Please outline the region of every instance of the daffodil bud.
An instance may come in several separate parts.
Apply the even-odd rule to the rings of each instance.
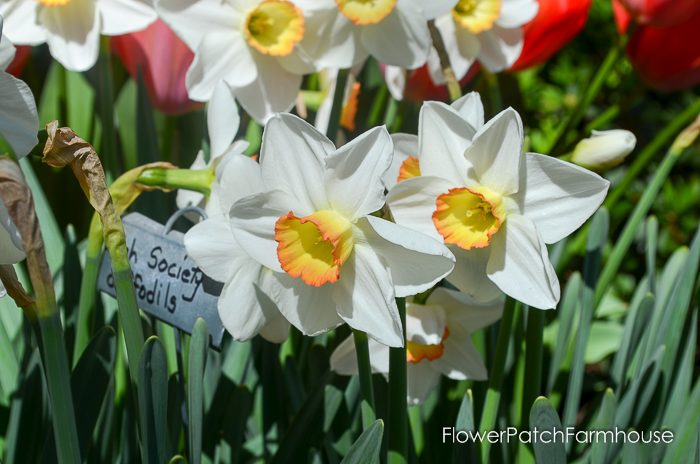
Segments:
[[[618,129],[619,130],[597,131],[593,131],[591,137],[581,140],[575,147],[571,160],[578,165],[594,170],[600,171],[609,169],[622,163],[625,157],[632,152],[636,144],[636,137],[630,131]]]

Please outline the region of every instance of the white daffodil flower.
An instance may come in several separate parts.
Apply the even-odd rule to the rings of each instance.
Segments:
[[[25,256],[20,235],[9,214],[2,200],[0,198],[0,265],[5,265],[17,263],[23,260]],[[0,284],[0,297],[6,296],[6,291],[1,281]]]
[[[523,46],[523,36],[522,27],[536,16],[539,6],[536,0],[459,0],[449,14],[443,15],[435,20],[435,24],[441,34],[451,66],[458,81],[464,77],[473,63],[477,60],[491,72],[497,72],[509,68],[520,56]],[[444,84],[444,79],[437,52],[433,49],[428,60],[431,77],[436,84]]]
[[[243,154],[250,144],[246,141],[234,141],[240,125],[240,116],[231,90],[225,83],[221,82],[216,86],[212,99],[208,104],[207,113],[207,123],[210,145],[210,151],[209,162],[205,160],[204,152],[200,149],[190,169],[210,169],[219,175],[219,167],[224,165],[230,157]],[[180,188],[177,193],[176,202],[179,209],[191,206],[205,207],[208,214],[217,213],[219,208],[218,201],[218,196],[213,189],[208,199],[201,193]]]
[[[501,317],[503,305],[500,300],[485,304],[479,304],[460,292],[439,288],[430,295],[425,305],[406,302],[406,327],[407,383],[409,404],[420,404],[437,385],[441,376],[457,380],[486,380],[487,371],[481,356],[473,344],[471,338],[472,333],[493,323]],[[353,337],[351,336],[339,345],[330,358],[331,369],[342,375],[357,375],[358,369]],[[370,364],[374,373],[379,373],[389,376],[389,347],[369,339]]]
[[[37,134],[38,130],[38,114],[33,94],[26,84],[5,71],[12,61],[15,54],[15,47],[2,35],[3,29],[3,17],[0,15],[0,134],[10,145],[18,158],[25,156],[38,142]]]
[[[392,143],[386,128],[375,128],[337,149],[326,137],[300,118],[287,114],[279,114],[270,119],[264,130],[261,154],[262,177],[267,191],[235,202],[230,212],[235,238],[258,262],[273,270],[283,289],[271,297],[288,320],[306,335],[315,335],[329,330],[344,322],[389,346],[403,345],[402,328],[394,298],[415,294],[430,288],[452,270],[455,261],[448,249],[437,240],[372,215],[384,206],[385,196],[382,178],[391,161]]]
[[[0,12],[6,19],[6,35],[17,45],[38,45],[47,42],[52,56],[66,68],[73,71],[85,71],[93,67],[97,61],[99,50],[100,34],[109,36],[120,35],[144,29],[158,18],[148,0],[0,0]]]
[[[379,0],[370,2],[363,0],[296,0],[297,4],[303,9],[306,15],[306,34],[300,45],[306,55],[312,58],[317,68],[347,68],[362,63],[370,54],[380,62],[413,69],[425,64],[431,44],[427,21],[449,10],[456,0],[439,0],[431,2],[421,2],[417,0]]]
[[[599,131],[593,131],[591,137],[579,141],[574,150],[571,159],[574,163],[587,168],[599,171],[606,170],[621,164],[624,160],[634,149],[636,145],[636,138],[632,132],[620,129],[615,130]]]
[[[156,7],[162,18],[195,53],[195,58],[186,76],[186,84],[190,98],[199,101],[211,100],[217,82],[224,81],[231,87],[237,99],[246,111],[259,121],[263,121],[273,113],[288,110],[293,106],[305,72],[310,72],[313,68],[305,64],[298,55],[297,45],[305,34],[305,20],[302,10],[292,2],[287,0],[175,0],[157,0]]]
[[[523,130],[519,115],[510,107],[482,126],[483,113],[480,107],[463,107],[461,111],[439,102],[426,102],[421,109],[419,124],[419,155],[421,176],[400,182],[388,193],[387,202],[396,222],[445,241],[456,256],[458,262],[448,280],[462,291],[482,301],[490,301],[501,291],[533,307],[544,309],[556,307],[560,296],[559,282],[548,257],[546,244],[557,242],[581,226],[598,208],[607,193],[609,182],[594,173],[573,164],[535,153],[522,154]],[[470,123],[463,113],[475,115]]]
[[[184,242],[188,254],[207,276],[225,284],[217,304],[218,311],[224,326],[234,339],[240,341],[248,340],[258,334],[270,341],[280,343],[286,339],[289,331],[289,324],[266,294],[276,293],[277,282],[271,272],[252,259],[234,236],[228,214],[231,207],[238,199],[263,191],[263,185],[260,166],[257,162],[241,154],[233,154],[227,158],[212,186],[212,195],[216,195],[218,211],[213,207],[208,208],[208,218],[192,227],[185,235]]]

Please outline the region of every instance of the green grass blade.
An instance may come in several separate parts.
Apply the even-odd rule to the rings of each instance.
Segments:
[[[143,462],[150,464],[158,464],[168,461],[168,446],[167,439],[168,435],[167,422],[168,390],[168,381],[165,351],[157,337],[150,337],[146,342],[143,348],[139,365],[137,383],[142,455]]]
[[[577,329],[576,342],[564,407],[563,422],[566,426],[574,426],[579,406],[582,391],[585,362],[585,355],[591,323],[593,318],[595,307],[594,295],[596,283],[598,279],[602,251],[607,240],[609,224],[609,216],[606,209],[601,209],[594,216],[591,225],[587,242],[587,251],[584,263],[584,273],[583,278],[584,284],[581,294],[581,308],[579,322]],[[567,442],[567,449],[571,447],[571,442]]]
[[[531,431],[535,428],[541,431],[545,430],[554,431],[552,430],[564,431],[559,417],[547,398],[543,397],[538,397],[531,408],[529,419],[530,427]],[[552,439],[550,443],[545,443],[543,440],[533,441],[533,446],[537,464],[563,464],[567,463],[565,446],[561,441]]]
[[[694,462],[698,452],[698,425],[700,422],[700,380],[697,380],[685,406],[685,411],[674,434],[674,440],[667,450],[663,463],[679,463]]]
[[[366,429],[352,446],[347,454],[342,461],[342,464],[379,464],[382,439],[384,426],[382,420],[377,420]]]
[[[644,349],[644,345],[642,342],[642,336],[650,321],[655,301],[654,296],[650,294],[646,294],[641,300],[633,301],[627,315],[622,339],[611,368],[611,376],[617,385],[621,385],[625,378],[629,367],[636,353],[643,353]]]
[[[651,216],[647,219],[646,230],[646,246],[645,244],[646,259],[647,277],[649,288],[652,293],[656,293],[656,256],[658,244],[659,224],[657,219],[655,216]]]
[[[552,356],[547,384],[547,392],[551,393],[555,385],[557,378],[570,347],[576,314],[576,309],[579,304],[579,299],[582,282],[581,273],[575,272],[569,279],[566,286],[563,297],[557,311],[557,316],[559,323],[556,344],[553,351]]]
[[[206,323],[204,319],[198,318],[195,324],[191,339],[190,346],[188,372],[188,397],[189,441],[190,463],[195,464],[201,464],[202,448],[203,418],[203,383],[207,352],[209,341],[209,336]]]
[[[591,430],[602,431],[613,430],[615,425],[615,415],[617,404],[614,392],[608,388],[605,392],[594,423]],[[608,462],[609,444],[602,440],[598,440],[591,445],[590,458],[591,464],[603,464]]]

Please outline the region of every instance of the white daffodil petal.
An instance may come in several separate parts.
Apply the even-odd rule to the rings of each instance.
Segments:
[[[545,243],[554,243],[564,238],[580,227],[598,208],[605,198],[609,187],[609,182],[598,175],[579,166],[548,156],[532,153],[527,153],[525,159],[525,168],[520,183],[525,186],[518,198],[522,204],[522,213],[534,222]]]
[[[221,80],[216,86],[211,100],[208,105],[207,112],[207,122],[212,158],[215,158],[223,154],[233,141],[238,131],[240,120],[238,109],[232,92],[228,85]]]
[[[413,405],[420,404],[427,398],[428,394],[436,388],[440,379],[440,374],[435,369],[430,361],[423,360],[417,363],[409,363],[407,367],[407,373],[408,379],[407,386],[408,404]]]
[[[499,17],[496,22],[497,25],[504,28],[518,28],[523,26],[536,17],[539,7],[538,2],[534,0],[502,0],[501,12]]]
[[[472,164],[479,184],[486,186],[490,189],[504,195],[509,195],[519,191],[519,177],[522,154],[523,129],[521,120],[517,112],[509,107],[487,122],[478,132],[473,139],[472,144],[465,152],[465,156]]]
[[[222,215],[217,215],[198,223],[188,230],[184,237],[184,244],[188,254],[202,270],[205,274],[217,281],[226,283],[230,280],[235,267],[240,267],[240,260],[251,261],[235,239],[228,218]]]
[[[155,3],[158,14],[188,46],[192,51],[196,51],[205,35],[214,31],[229,31],[236,27],[243,19],[238,12],[227,3],[220,0],[156,0]]]
[[[100,12],[102,22],[101,33],[104,35],[114,36],[142,30],[152,23],[158,18],[154,8],[144,1],[138,0],[100,0],[96,2]]]
[[[354,341],[354,337],[351,335],[342,342],[334,351],[331,356],[330,361],[331,369],[341,375],[356,375],[358,371],[356,354]],[[389,347],[385,346],[370,338],[368,341],[368,346],[370,357],[370,365],[373,373],[389,374]]]
[[[225,284],[217,304],[219,315],[224,326],[236,341],[244,341],[252,338],[259,333],[261,329],[267,322],[259,303],[255,285],[260,271],[261,266],[250,259],[243,265],[233,265],[229,281]]]
[[[397,66],[385,65],[383,75],[384,73],[384,79],[391,96],[398,101],[402,101],[403,100],[406,83],[407,71]]]
[[[451,274],[447,276],[447,280],[461,291],[480,302],[488,302],[499,296],[501,292],[497,286],[490,280],[486,274],[486,269],[490,252],[489,248],[466,250],[454,246],[450,248],[456,259],[456,264]]]
[[[341,279],[333,295],[338,307],[338,315],[352,328],[366,332],[374,339],[383,344],[394,347],[403,345],[403,331],[394,297],[394,289],[389,270],[372,248],[366,244],[356,243],[352,257],[343,266]]]
[[[96,63],[99,52],[100,19],[98,10],[93,2],[81,0],[71,2],[59,8],[49,7],[40,8],[39,20],[47,31],[47,42],[52,56],[69,70],[80,72],[90,69]]]
[[[302,81],[303,76],[289,72],[282,66],[276,58],[262,55],[257,52],[253,52],[258,72],[257,79],[244,86],[234,87],[234,92],[242,107],[259,122],[264,122],[275,113],[289,111],[295,103]]]
[[[277,243],[275,239],[275,225],[278,219],[291,210],[286,205],[289,199],[287,195],[278,190],[255,194],[242,199],[235,203],[229,213],[234,235],[241,247],[254,259],[264,266],[277,272],[283,272],[277,256]]]
[[[454,186],[463,186],[467,181],[467,172],[471,166],[464,156],[465,150],[471,145],[471,141],[476,133],[476,128],[472,127],[455,109],[441,102],[425,102],[421,108],[419,120],[419,157],[422,176],[435,176],[450,180]]]
[[[503,228],[494,237],[491,247],[491,253],[487,267],[487,273],[490,279],[503,291],[510,296],[532,307],[540,309],[550,309],[556,307],[560,297],[560,288],[557,276],[549,260],[546,246],[540,237],[533,222],[526,217],[514,214],[510,214]]]
[[[479,61],[492,72],[499,72],[508,68],[517,61],[522,51],[523,45],[523,33],[521,28],[505,29],[495,25],[491,30],[482,32],[478,36],[481,48],[479,55]]]
[[[210,100],[217,85],[222,80],[233,86],[245,86],[260,77],[250,49],[244,38],[239,32],[226,30],[227,31],[214,31],[205,35],[195,52],[195,57],[186,75],[186,86],[191,99],[199,101],[206,101]]]
[[[326,158],[325,182],[328,199],[333,208],[352,220],[369,214],[380,209],[384,204],[385,197],[384,193],[385,187],[382,178],[390,165],[393,151],[393,141],[383,125],[369,130],[340,148],[333,154]]]
[[[272,296],[277,294],[281,287],[279,281],[274,272],[261,267],[255,287],[257,298],[265,320],[263,325],[260,329],[260,335],[267,340],[273,343],[281,343],[286,340],[289,334],[290,324],[280,311],[276,303],[273,301]]]
[[[38,130],[38,116],[35,102],[31,91],[25,83],[7,73],[0,71],[0,134],[5,138],[19,158],[25,156],[38,142],[37,134]]]
[[[4,20],[0,14],[0,71],[5,71],[14,59],[16,52],[14,45],[5,37],[4,37],[2,32]]]
[[[391,135],[394,147],[393,155],[389,169],[385,173],[383,177],[383,181],[387,189],[390,189],[397,184],[401,168],[404,161],[410,157],[417,157],[418,153],[418,136],[411,134],[397,133]]]
[[[358,371],[358,367],[354,341],[352,334],[338,345],[329,359],[331,370],[341,375],[357,375]]]
[[[442,243],[426,235],[403,226],[372,216],[367,216],[366,224],[358,223],[371,247],[389,266],[397,297],[404,297],[425,291],[433,286],[452,271],[455,261],[454,256]]]
[[[334,145],[322,134],[302,119],[290,114],[279,114],[267,121],[263,135],[261,154],[261,164],[264,183],[270,188],[278,189],[287,193],[295,202],[295,215],[306,216],[318,210],[327,208],[328,203],[323,182],[326,156],[336,150]]]
[[[415,230],[442,242],[443,238],[436,229],[432,219],[432,215],[436,208],[436,198],[454,186],[448,181],[437,177],[421,176],[402,181],[393,187],[387,195],[387,204],[396,223]]]
[[[364,26],[361,35],[362,44],[376,59],[382,63],[409,69],[415,69],[425,64],[431,44],[430,36],[425,18],[419,9],[409,0],[398,0],[396,7],[385,19],[376,24]]]
[[[40,5],[36,2],[24,0],[9,0],[0,3],[0,15],[7,19],[3,32],[13,43],[24,45],[38,45],[46,42],[46,31],[37,20],[38,13],[40,9]]]
[[[503,307],[503,299],[501,298],[485,303],[481,303],[463,293],[445,288],[441,287],[434,290],[430,295],[427,304],[440,306],[445,312],[451,324],[458,323],[466,332],[471,333],[488,326],[500,319],[502,315]]]
[[[318,335],[334,328],[343,323],[337,312],[337,306],[333,297],[336,284],[327,284],[320,287],[313,287],[306,284],[299,279],[294,279],[284,273],[276,273],[275,276],[280,284],[279,289],[271,296],[286,319],[304,334],[310,336]]]
[[[456,110],[476,131],[484,125],[484,107],[478,92],[472,91],[453,102],[449,105]]]
[[[444,351],[442,356],[432,362],[432,366],[444,375],[455,380],[464,380],[468,379],[479,380],[487,380],[487,371],[480,353],[476,349],[471,340],[469,334],[461,330],[451,330],[450,335],[444,342]]]
[[[243,198],[250,195],[263,192],[264,190],[260,165],[254,160],[242,154],[233,154],[228,157],[226,162],[218,176],[218,183],[221,210],[227,215],[234,203]]]
[[[415,304],[408,302],[406,304],[406,322],[405,322],[407,341],[422,345],[437,345],[441,344],[445,335],[445,331],[447,323],[445,312],[439,306],[429,305]]]
[[[10,217],[4,204],[0,199],[0,264],[4,265],[17,263],[25,258],[20,235]]]
[[[289,334],[290,324],[278,310],[278,314],[266,322],[266,323],[260,330],[260,335],[269,342],[276,343],[283,343],[288,338]]]
[[[307,55],[313,59],[317,69],[342,69],[349,68],[363,61],[368,56],[360,41],[360,31],[346,18],[339,12],[335,2],[331,2],[327,10],[310,13],[303,5],[300,5],[307,14],[305,21],[305,36],[298,46]]]
[[[422,9],[425,17],[429,20],[434,19],[440,17],[449,13],[452,9],[457,4],[458,0],[432,0],[429,2],[421,2],[420,6]]]

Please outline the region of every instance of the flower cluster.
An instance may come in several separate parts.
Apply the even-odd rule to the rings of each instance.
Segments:
[[[450,105],[426,101],[421,110],[418,136],[403,134],[389,135],[384,127],[374,128],[338,148],[308,123],[291,114],[277,114],[266,123],[259,163],[237,152],[217,158],[216,176],[207,210],[210,217],[193,227],[184,237],[188,253],[209,276],[225,284],[218,306],[221,317],[234,339],[247,340],[259,333],[270,341],[283,341],[290,323],[306,335],[318,335],[343,323],[370,335],[373,369],[386,374],[388,347],[406,346],[411,378],[417,378],[409,396],[419,402],[434,384],[439,372],[453,378],[486,378],[485,368],[469,339],[472,332],[499,319],[504,293],[534,308],[553,309],[559,301],[559,283],[548,257],[546,244],[561,240],[582,225],[602,203],[610,183],[591,171],[549,156],[522,152],[523,130],[519,115],[509,108],[486,123],[479,94],[471,93]],[[340,373],[353,372],[352,340],[341,344],[331,362]],[[394,298],[423,294],[407,302],[405,336]]]

